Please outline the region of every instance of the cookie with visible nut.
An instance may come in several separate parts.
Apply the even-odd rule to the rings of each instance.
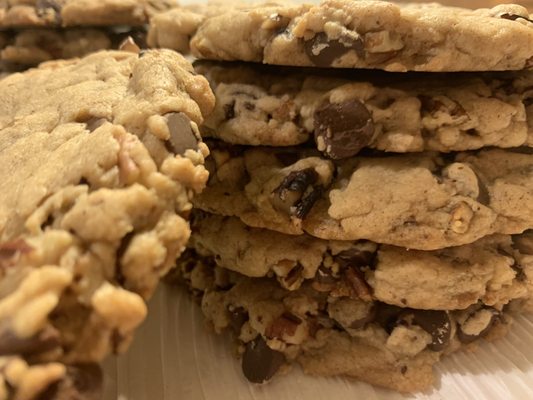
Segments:
[[[396,72],[415,71],[439,72],[450,71],[496,71],[528,69],[533,55],[533,27],[528,9],[514,4],[499,5],[491,9],[472,10],[464,8],[447,7],[437,4],[399,4],[382,1],[323,0],[318,4],[293,4],[271,3],[243,8],[239,7],[229,8],[218,15],[208,17],[201,21],[190,42],[192,53],[201,59],[236,61],[250,61],[267,64],[343,68],[370,68]],[[176,35],[179,41],[183,35]]]
[[[206,120],[203,129],[204,136],[210,136],[238,145],[288,147],[312,142],[326,156],[333,159],[349,158],[368,148],[397,153],[418,152],[428,150],[444,152],[472,150],[490,146],[504,148],[533,145],[533,123],[528,115],[532,96],[533,72],[511,72],[496,74],[400,74],[389,74],[377,71],[367,72],[336,71],[313,69],[304,71],[294,68],[207,62],[196,62],[195,69],[208,78],[217,98],[215,110]]]
[[[329,376],[340,375],[352,377],[376,385],[402,392],[416,392],[430,389],[434,382],[432,367],[444,356],[465,347],[471,349],[480,338],[493,339],[504,335],[513,318],[509,308],[521,309],[522,300],[512,301],[513,307],[494,307],[478,302],[463,310],[453,309],[420,309],[393,305],[374,300],[365,300],[359,297],[317,290],[308,281],[296,290],[285,290],[272,278],[249,278],[234,272],[229,272],[223,286],[217,277],[220,267],[213,267],[212,257],[200,257],[191,253],[191,257],[179,262],[181,279],[193,293],[202,295],[202,311],[217,333],[230,330],[234,333],[242,359],[241,363],[244,376],[253,383],[265,383],[291,364],[299,363],[308,374]],[[236,330],[233,321],[235,310],[239,310],[239,324]]]
[[[152,15],[169,10],[177,5],[175,1],[169,0],[101,0],[96,1],[88,0],[7,0],[0,3],[0,27],[5,28],[52,27],[97,26],[110,26],[114,25],[141,26],[147,23]]]
[[[182,252],[190,234],[187,218],[192,207],[191,198],[205,187],[208,173],[202,164],[209,151],[199,136],[198,126],[214,106],[214,98],[205,78],[195,74],[190,63],[177,53],[166,49],[142,52],[104,51],[79,59],[49,62],[27,72],[10,75],[0,81],[0,170],[4,173],[0,185],[0,356],[23,358],[31,364],[29,371],[42,362],[44,370],[54,369],[59,386],[49,390],[69,390],[68,368],[81,364],[95,364],[111,353],[122,353],[131,342],[135,329],[146,317],[146,304],[161,277],[174,265],[176,257]]]
[[[232,151],[229,146],[212,143],[213,158],[212,173],[206,190],[194,200],[196,207],[211,213],[238,217],[248,226],[265,228],[293,235],[307,234],[329,240],[366,240],[420,250],[432,250],[472,243],[486,236],[497,233],[517,234],[533,227],[533,159],[528,151],[514,150],[485,149],[475,153],[456,153],[449,156],[432,153],[393,155],[358,156],[338,161],[323,157],[317,150],[302,148],[235,147]]]
[[[514,300],[527,300],[533,290],[533,250],[523,244],[533,240],[533,231],[514,236],[506,235],[489,236],[471,244],[432,251],[420,251],[366,241],[328,241],[315,238],[308,235],[290,236],[264,229],[247,227],[236,217],[223,217],[195,211],[192,220],[192,235],[188,246],[203,257],[212,258],[217,266],[253,278],[274,277],[285,290],[294,291],[305,285],[310,285],[316,290],[335,298],[344,296],[369,301],[379,301],[402,307],[439,310],[464,309],[479,303],[498,308]],[[226,238],[222,243],[220,237]]]

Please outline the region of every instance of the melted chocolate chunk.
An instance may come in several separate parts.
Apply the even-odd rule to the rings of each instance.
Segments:
[[[413,324],[418,325],[432,336],[432,341],[428,346],[429,349],[433,351],[442,351],[449,343],[451,336],[451,321],[447,312],[443,311],[427,310],[412,310],[413,320]]]
[[[229,103],[224,105],[223,108],[226,120],[230,120],[234,118],[235,118],[235,106],[236,102],[234,99],[233,101]]]
[[[369,145],[373,138],[375,130],[373,119],[371,114],[364,104],[356,99],[352,99],[341,103],[325,103],[314,112],[314,130],[315,140],[319,148],[329,157],[333,159],[341,159],[350,157],[356,155],[360,150]]]
[[[500,18],[510,20],[515,21],[518,19],[523,19],[531,23],[533,23],[533,20],[530,19],[526,17],[519,15],[507,13],[500,15]]]
[[[297,204],[295,209],[294,216],[300,219],[304,219],[309,213],[316,202],[320,198],[323,193],[323,187],[318,186],[313,188],[313,189],[307,196],[303,197],[301,201]]]
[[[351,249],[340,252],[335,258],[335,261],[342,267],[352,266],[359,267],[363,267],[367,266],[374,267],[376,260],[376,253],[368,251],[363,251],[356,248]]]
[[[171,113],[167,115],[167,123],[170,133],[170,141],[167,142],[170,152],[177,154],[183,155],[187,149],[191,149],[196,150],[198,147],[198,140],[193,129],[192,130],[190,118],[183,113],[179,112],[177,113]]]
[[[323,190],[321,186],[312,186],[318,179],[318,175],[314,169],[310,168],[299,171],[292,171],[273,192],[272,197],[273,204],[277,209],[300,219],[305,218],[315,203],[320,197]]]
[[[263,383],[271,379],[279,369],[285,362],[285,356],[280,352],[271,349],[262,337],[258,336],[257,338],[247,344],[242,360],[242,369],[245,376],[250,382],[257,383]]]
[[[321,67],[328,67],[332,65],[334,61],[350,51],[355,51],[359,58],[363,58],[365,56],[363,39],[359,37],[354,38],[347,35],[341,36],[339,39],[329,40],[327,34],[323,32],[318,32],[312,39],[304,41],[304,49],[306,54],[314,65]]]
[[[394,306],[382,303],[378,303],[375,319],[375,322],[381,326],[390,334],[395,327],[399,325],[417,325],[432,336],[432,342],[428,345],[428,349],[435,351],[441,351],[448,345],[451,338],[451,321],[447,312],[443,311],[429,310],[419,310]]]
[[[465,322],[457,328],[457,337],[461,343],[465,344],[469,344],[482,337],[486,335],[491,329],[497,321],[501,314],[495,309],[488,307],[486,307],[474,312],[473,312]],[[469,320],[474,317],[480,312],[485,312],[488,311],[491,313],[491,317],[486,326],[476,335],[468,334],[464,331],[464,325],[468,324]]]

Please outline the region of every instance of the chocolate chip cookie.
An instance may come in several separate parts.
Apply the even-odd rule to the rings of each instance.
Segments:
[[[513,300],[529,298],[533,288],[533,231],[516,236],[498,235],[486,237],[472,244],[428,252],[413,250],[366,241],[326,241],[306,235],[290,236],[268,230],[248,227],[236,218],[197,213],[193,219],[192,234],[189,246],[204,257],[212,258],[219,267],[253,278],[274,276],[283,288],[293,291],[308,283],[317,290],[340,296],[352,293],[366,300],[378,301],[402,307],[439,310],[464,309],[479,302],[499,308]]]
[[[207,18],[201,22],[190,43],[193,54],[202,59],[251,61],[269,64],[345,68],[371,68],[397,72],[410,71],[486,71],[519,70],[529,68],[533,55],[533,24],[526,8],[515,5],[500,5],[490,9],[471,10],[431,4],[410,4],[402,5],[381,1],[324,0],[319,5],[291,5],[271,3],[264,5],[230,9],[221,14]],[[176,38],[179,42],[184,36],[177,34]]]
[[[150,17],[159,12],[166,11],[176,6],[176,2],[172,0],[100,0],[96,1],[90,0],[5,0],[0,3],[0,28],[39,27],[54,27],[127,25],[132,26],[141,26],[147,23]]]
[[[367,147],[390,152],[417,152],[428,150],[445,152],[470,150],[489,146],[504,147],[533,146],[533,127],[528,126],[527,113],[533,94],[529,88],[533,85],[533,73],[526,72],[491,75],[450,74],[443,76],[432,74],[413,74],[405,75],[378,73],[333,73],[328,70],[301,71],[300,69],[221,64],[204,62],[196,64],[195,69],[208,78],[217,98],[216,109],[204,123],[203,133],[229,143],[258,146],[292,146],[312,141],[325,156],[336,159],[351,157]]]
[[[207,190],[194,200],[196,207],[212,213],[238,217],[249,226],[266,228],[295,235],[306,232],[319,238],[338,240],[371,240],[375,242],[422,250],[432,250],[471,243],[485,236],[497,233],[516,234],[533,227],[533,159],[529,150],[509,150],[487,149],[472,153],[457,153],[446,156],[434,153],[364,157],[360,156],[338,161],[323,158],[317,150],[301,148],[249,148],[219,144],[219,149],[213,144],[212,157],[207,164],[211,174]]]
[[[0,81],[0,202],[0,347],[2,356],[21,357],[32,365],[54,362],[70,365],[97,363],[110,353],[123,352],[127,347],[134,331],[147,314],[145,300],[151,296],[159,280],[174,264],[190,235],[187,218],[192,206],[191,197],[205,186],[208,174],[203,165],[208,149],[200,139],[198,126],[214,106],[214,97],[205,78],[195,74],[190,64],[180,54],[167,50],[154,50],[140,53],[121,51],[98,52],[79,60],[51,61],[27,72],[13,74]],[[3,379],[0,390],[18,386],[7,378]],[[65,370],[54,366],[54,378],[65,376]]]
[[[511,314],[522,307],[522,301],[514,301],[503,308],[492,307],[480,302],[464,309],[435,310],[400,307],[364,298],[352,291],[342,294],[316,288],[306,282],[294,292],[281,288],[273,278],[250,278],[212,266],[216,262],[211,258],[200,259],[191,254],[180,261],[183,279],[195,295],[201,298],[202,310],[217,332],[229,331],[234,333],[239,345],[243,373],[248,380],[255,383],[264,383],[289,364],[299,363],[307,373],[326,376],[344,375],[403,392],[428,390],[433,384],[432,366],[443,356],[465,347],[473,349],[478,338],[494,339],[504,335],[512,319]]]
[[[121,43],[129,37],[134,38],[138,46],[146,49],[145,38],[145,32],[141,29],[126,29],[122,30],[74,28],[70,29],[28,29],[17,31],[10,31],[4,32],[0,45],[0,60],[7,70],[23,69],[49,60],[81,57],[96,51],[108,49],[118,49]]]

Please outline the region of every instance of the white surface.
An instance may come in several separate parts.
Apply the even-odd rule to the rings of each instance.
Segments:
[[[312,378],[305,375],[296,367],[287,375],[278,377],[266,386],[252,386],[242,377],[239,361],[233,357],[231,343],[228,338],[211,333],[205,326],[199,307],[189,299],[184,290],[162,286],[151,302],[148,320],[138,332],[135,341],[127,355],[109,360],[106,365],[106,388],[105,399],[138,400],[280,400],[374,400],[383,399],[390,400],[411,399],[482,400],[533,399],[533,316],[519,317],[507,338],[493,343],[483,343],[475,354],[459,353],[444,359],[437,369],[439,380],[438,386],[432,393],[412,396],[404,396],[359,382],[343,379]]]

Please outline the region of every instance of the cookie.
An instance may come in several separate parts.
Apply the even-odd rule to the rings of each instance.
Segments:
[[[317,290],[340,296],[353,293],[366,300],[378,301],[402,307],[441,310],[464,309],[472,305],[479,303],[499,308],[513,300],[529,298],[533,288],[533,231],[517,236],[497,235],[484,238],[472,244],[429,252],[413,250],[366,241],[326,241],[306,235],[290,236],[268,230],[248,227],[236,218],[198,213],[193,219],[191,240],[189,246],[201,256],[214,259],[217,266],[252,278],[274,277],[284,289],[293,291],[308,283]]]
[[[511,73],[495,75],[450,74],[445,76],[422,74],[405,75],[363,72],[334,74],[330,71],[271,68],[258,66],[234,65],[203,62],[196,65],[196,70],[208,78],[217,98],[216,109],[204,123],[203,136],[212,136],[233,144],[273,146],[292,146],[312,141],[326,156],[337,159],[350,157],[367,147],[389,152],[417,152],[428,150],[445,152],[470,150],[488,146],[503,147],[533,146],[533,126],[528,127],[526,105],[529,109],[533,92],[529,89],[533,83],[533,73]]]
[[[149,17],[159,12],[166,11],[176,6],[176,2],[172,0],[100,0],[96,1],[88,0],[4,0],[0,5],[0,28],[7,28],[19,27],[100,26],[122,25],[135,26],[141,26],[149,22]]]
[[[151,296],[159,280],[174,264],[190,235],[187,217],[191,209],[191,197],[205,186],[208,174],[202,164],[209,151],[200,139],[197,127],[214,106],[214,97],[205,78],[195,74],[189,62],[172,50],[155,50],[146,52],[102,51],[80,59],[42,63],[39,68],[10,75],[0,81],[0,170],[4,173],[0,185],[0,333],[1,355],[20,356],[32,364],[58,362],[73,365],[100,362],[107,354],[125,351],[134,332],[146,315],[146,300]]]
[[[474,153],[457,153],[446,156],[435,153],[358,157],[335,162],[321,157],[316,150],[300,148],[246,148],[212,144],[212,157],[208,163],[211,174],[207,189],[194,199],[194,204],[204,211],[227,216],[237,216],[248,226],[265,228],[298,236],[305,232],[320,238],[334,240],[356,240],[365,239],[380,243],[421,250],[432,250],[471,243],[485,236],[497,233],[516,234],[533,227],[533,158],[530,151],[487,149]]]
[[[490,71],[519,70],[529,68],[533,54],[533,27],[529,13],[524,7],[513,5],[500,5],[490,9],[472,10],[442,6],[437,4],[411,4],[401,5],[380,1],[323,0],[319,5],[291,5],[271,3],[245,9],[235,8],[218,15],[207,18],[200,24],[190,43],[192,53],[198,58],[214,60],[245,61],[282,65],[346,68],[372,68],[396,72],[413,71]]]
[[[215,16],[227,11],[228,7],[233,7],[238,8],[247,7],[244,3],[227,0],[225,1],[211,1],[206,4],[200,3],[176,7],[168,11],[158,13],[151,17],[149,27],[147,41],[149,46],[153,48],[169,48],[183,53],[190,51],[189,42],[201,23],[208,17]]]
[[[0,45],[0,60],[9,70],[25,68],[37,65],[42,62],[57,59],[66,59],[84,56],[96,51],[110,49],[117,49],[124,40],[129,37],[134,38],[139,47],[146,48],[145,41],[145,33],[141,30],[130,30],[118,31],[99,29],[29,29],[18,31],[4,32]]]
[[[0,358],[0,395],[2,399],[73,399],[94,400],[101,399],[103,394],[103,379],[102,372],[96,364],[82,364],[74,366],[66,366],[62,364],[53,362],[37,364],[29,364],[19,357],[8,356]]]
[[[326,376],[343,375],[402,392],[416,392],[430,389],[434,383],[432,368],[442,356],[463,348],[473,349],[480,338],[493,339],[504,335],[512,319],[511,313],[520,310],[521,302],[513,302],[502,310],[479,303],[462,310],[438,310],[398,307],[375,301],[367,301],[353,294],[336,296],[331,293],[316,290],[307,283],[294,292],[280,287],[275,280],[266,278],[247,278],[213,266],[214,259],[199,259],[193,254],[181,261],[182,278],[195,296],[201,299],[202,311],[218,333],[229,331],[234,333],[239,345],[243,374],[252,383],[265,383],[286,368],[287,364],[299,363],[308,374]]]

